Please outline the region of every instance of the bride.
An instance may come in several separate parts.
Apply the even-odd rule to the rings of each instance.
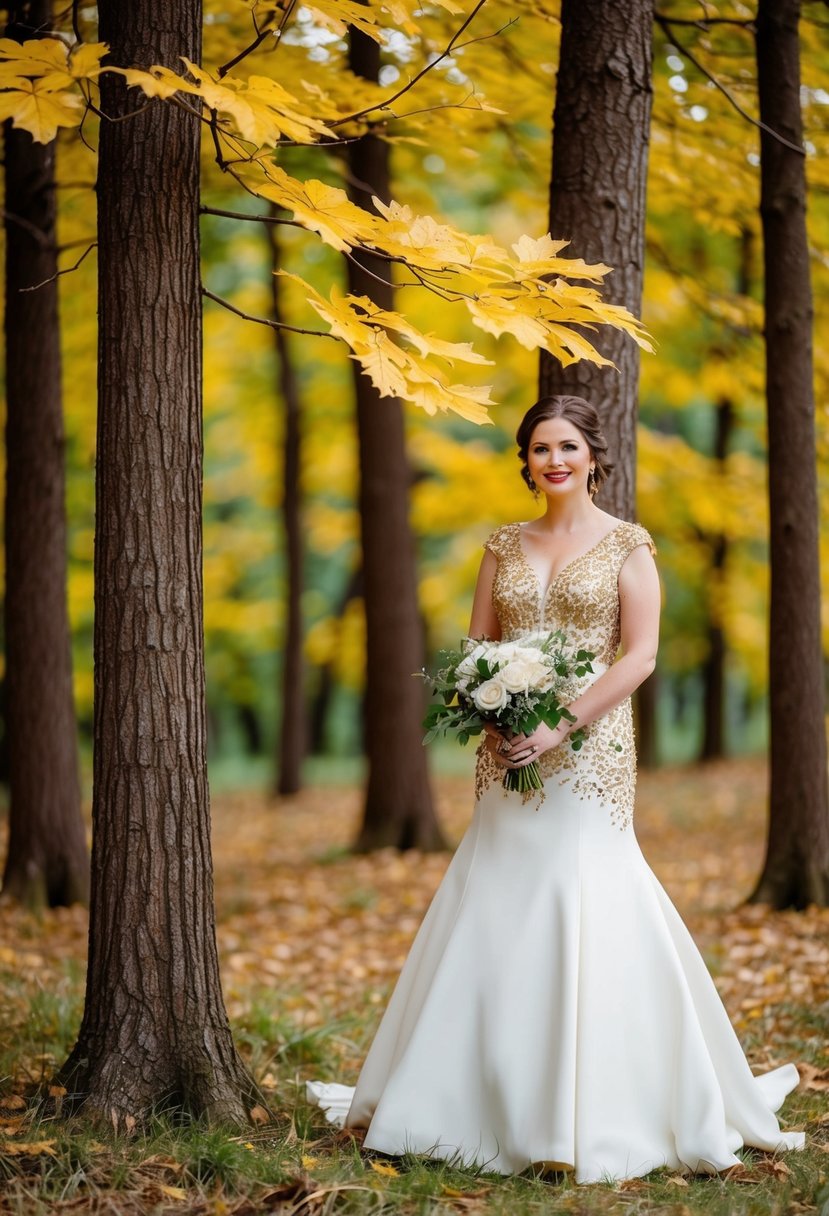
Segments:
[[[354,1089],[310,1081],[307,1095],[336,1123],[367,1129],[364,1146],[393,1156],[412,1152],[511,1174],[533,1167],[574,1172],[577,1183],[636,1177],[663,1166],[707,1173],[729,1169],[742,1145],[773,1151],[803,1147],[804,1134],[781,1131],[774,1113],[800,1078],[792,1063],[754,1077],[705,965],[682,921],[640,851],[632,826],[636,769],[630,695],[654,668],[661,592],[649,533],[602,511],[592,499],[612,468],[595,409],[581,397],[545,397],[528,411],[517,432],[522,477],[546,511],[531,523],[504,525],[487,539],[474,599],[469,636],[506,640],[561,628],[570,642],[594,652],[593,672],[574,681],[565,698],[576,720],[506,739],[491,725],[477,754],[475,812],[417,935]],[[503,790],[503,773],[537,759],[545,785],[541,801]],[[583,746],[575,751],[566,736],[575,728],[586,728]]]

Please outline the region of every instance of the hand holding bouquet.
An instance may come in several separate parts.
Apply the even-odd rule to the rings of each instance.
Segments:
[[[594,671],[591,665],[594,654],[586,650],[568,648],[565,634],[558,632],[513,642],[491,642],[466,639],[458,650],[442,652],[443,666],[432,676],[422,673],[442,701],[429,706],[423,725],[426,732],[424,745],[440,735],[453,734],[462,745],[492,722],[505,735],[530,734],[543,722],[554,730],[562,719],[576,721],[559,698],[567,681]],[[503,783],[506,789],[522,792],[543,789],[543,784],[536,760],[522,767],[506,770]],[[580,750],[584,731],[577,730],[569,736],[572,749]]]

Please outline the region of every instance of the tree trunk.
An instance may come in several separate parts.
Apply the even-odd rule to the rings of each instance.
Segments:
[[[412,675],[423,667],[423,639],[417,599],[414,544],[407,512],[411,475],[406,455],[403,410],[400,401],[382,398],[354,362],[360,465],[359,497],[364,578],[367,645],[366,702],[366,746],[369,768],[362,826],[355,846],[360,852],[386,846],[432,850],[445,847],[433,806],[421,729],[424,710],[423,685]],[[388,144],[369,134],[349,146],[350,198],[367,209],[372,209],[371,196],[390,198]],[[371,276],[387,276],[388,266],[377,258],[361,256],[347,262],[350,292],[371,297],[381,308],[393,309],[393,289]],[[349,34],[351,70],[368,79],[377,80],[380,50],[375,42],[352,27]]]
[[[769,677],[770,689],[771,770],[769,835],[764,870],[751,900],[781,907],[829,904],[829,808],[821,636],[815,431],[812,352],[812,305],[806,221],[805,156],[765,130],[761,131],[761,216],[763,232],[771,568]],[[759,0],[756,27],[760,119],[766,126],[798,149],[802,146],[798,28],[800,0]]]
[[[90,947],[85,1009],[78,1041],[59,1077],[88,1115],[127,1131],[161,1103],[222,1123],[242,1125],[261,1098],[235,1050],[221,993],[215,937],[205,741],[201,509],[202,480],[201,333],[198,218],[199,121],[180,107],[143,98],[116,74],[102,77],[101,105],[105,115],[124,121],[101,122],[99,174],[99,411],[96,484],[94,782]],[[109,44],[114,65],[180,65],[180,56],[199,61],[201,12],[199,0],[100,0],[100,37]]]
[[[639,316],[642,296],[647,160],[651,104],[653,4],[648,0],[631,0],[622,6],[615,0],[562,0],[560,57],[553,121],[553,149],[549,224],[552,237],[570,239],[572,255],[613,266],[605,290],[609,298]],[[589,334],[591,340],[619,369],[601,368],[583,361],[565,367],[544,351],[540,358],[539,396],[564,393],[585,396],[599,410],[616,469],[599,496],[601,506],[622,519],[633,520],[635,512],[636,424],[640,349],[622,332],[606,326],[600,334]]]
[[[3,878],[3,893],[35,908],[88,901],[89,865],[80,801],[70,635],[66,596],[66,528],[60,343],[58,307],[55,171],[55,142],[43,145],[5,123],[5,197],[6,277],[5,328],[7,397],[5,539],[6,565],[5,620],[6,681],[5,714],[10,802],[8,851]],[[7,36],[23,42],[51,28],[51,0],[10,3]]]
[[[699,757],[704,762],[722,758],[725,753],[725,699],[726,687],[725,674],[726,652],[725,633],[722,621],[722,596],[728,552],[728,539],[725,533],[720,532],[710,538],[712,557],[709,574],[708,617],[708,651],[703,667],[703,734]],[[724,397],[715,404],[715,418],[714,457],[721,478],[725,478],[725,467],[734,421],[733,403]]]
[[[283,636],[281,686],[281,718],[279,739],[276,790],[279,795],[293,795],[302,788],[302,764],[306,749],[302,611],[303,561],[300,473],[301,455],[301,407],[298,383],[285,330],[274,329],[280,394],[284,411],[284,438],[282,518],[286,556],[286,623]],[[280,267],[276,224],[265,224],[271,263],[272,319],[278,322],[282,320],[280,280],[276,272]],[[273,218],[279,213],[275,205],[270,212]]]

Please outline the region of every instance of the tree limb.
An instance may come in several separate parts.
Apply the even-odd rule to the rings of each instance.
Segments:
[[[450,55],[460,36],[471,23],[487,0],[478,0],[472,11],[453,35],[446,47],[439,55],[424,66],[408,83],[382,102],[328,123],[333,126],[349,122],[373,112],[387,107],[417,84],[420,79],[436,67],[439,63]]]
[[[237,307],[227,300],[213,293],[203,286],[201,290],[203,295],[241,318],[273,328],[300,334],[328,338],[339,342],[343,340],[331,332],[304,329],[247,313]]]
[[[744,109],[729,90],[705,66],[686,46],[682,45],[672,32],[673,20],[655,14],[655,20],[671,43],[721,92],[736,111],[746,120],[754,126],[763,131],[791,150],[805,157],[806,153],[803,147],[793,143],[771,128],[761,120],[755,118]]]

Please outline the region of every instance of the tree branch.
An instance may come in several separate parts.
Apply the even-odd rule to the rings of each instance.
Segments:
[[[86,249],[81,255],[74,265],[57,271],[52,275],[40,282],[31,286],[19,289],[21,293],[35,291],[64,275],[77,270],[88,255],[92,250],[97,247],[97,240],[88,245]]]
[[[244,50],[218,69],[218,76],[221,80],[227,73],[248,55],[255,51],[268,35],[272,35],[278,45],[286,24],[296,5],[297,0],[289,0],[278,26],[274,29],[267,29],[259,30],[254,14],[253,20],[256,37]]]
[[[727,25],[746,28],[753,31],[755,24],[754,19],[748,18],[744,19],[724,17],[704,17],[696,19],[686,18],[676,18],[660,12],[654,12],[654,18],[658,23],[668,22],[672,25],[678,25],[696,27],[704,31],[710,26],[719,25]]]
[[[247,313],[237,307],[224,298],[217,295],[202,286],[202,295],[218,304],[243,319],[264,325],[268,327],[305,335],[328,338],[340,342],[341,338],[331,332],[308,330]]]
[[[678,41],[671,31],[672,21],[655,14],[655,20],[671,43],[721,92],[736,111],[746,120],[754,126],[766,133],[786,147],[803,156],[807,155],[803,147],[793,143],[762,121],[753,117],[744,109],[729,90],[715,77],[695,55]]]
[[[462,33],[469,26],[487,0],[478,0],[472,11],[453,35],[446,47],[439,55],[424,66],[408,83],[382,102],[333,121],[327,125],[334,126],[349,122],[381,109],[386,108],[416,85],[425,75],[436,67],[439,63],[450,55]]]
[[[240,212],[214,208],[204,205],[200,205],[200,214],[204,214],[253,222],[259,222],[267,224],[278,224],[298,227],[303,230],[308,231],[306,227],[298,221],[286,218],[267,215]]]

